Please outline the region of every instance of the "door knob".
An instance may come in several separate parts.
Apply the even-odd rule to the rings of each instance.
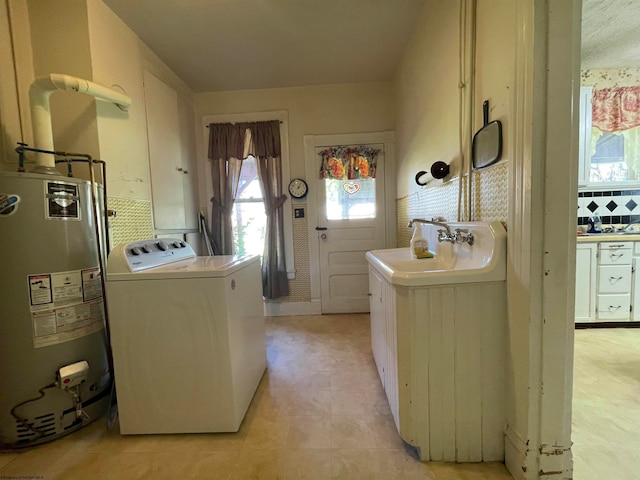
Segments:
[[[324,240],[328,239],[327,238],[327,235],[324,233],[320,235],[320,238]]]

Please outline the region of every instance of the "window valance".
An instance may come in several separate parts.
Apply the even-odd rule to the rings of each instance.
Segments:
[[[626,87],[604,88],[593,91],[592,106],[592,126],[604,132],[618,132],[640,126],[640,86],[630,86]]]
[[[328,148],[319,153],[322,159],[319,175],[320,180],[325,178],[344,180],[348,179],[371,178],[376,178],[376,158],[379,150],[373,148],[368,146],[361,145],[353,147],[339,146]]]

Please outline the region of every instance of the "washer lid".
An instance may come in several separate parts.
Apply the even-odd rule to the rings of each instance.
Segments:
[[[259,263],[260,257],[256,255],[247,255],[243,256],[233,255],[224,255],[222,256],[208,256],[194,257],[156,267],[134,272],[127,272],[117,273],[108,271],[107,276],[107,281],[127,281],[144,280],[208,278],[225,277],[253,263]]]

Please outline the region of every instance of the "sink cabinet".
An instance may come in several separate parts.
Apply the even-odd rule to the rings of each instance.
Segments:
[[[421,461],[470,462],[504,460],[505,399],[506,329],[506,289],[504,281],[494,282],[411,287],[393,284],[370,265],[371,340],[374,358],[399,434],[404,441],[418,448]]]

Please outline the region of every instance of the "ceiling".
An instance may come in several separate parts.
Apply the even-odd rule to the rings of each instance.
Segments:
[[[383,81],[392,80],[403,53],[427,0],[104,0],[107,5],[175,72],[196,92]]]
[[[640,0],[583,0],[582,35],[582,52],[581,69],[608,68],[640,68]]]
[[[404,50],[427,0],[104,0],[107,5],[168,65],[196,92],[270,88],[312,85],[387,81],[393,78]],[[582,69],[640,67],[640,0],[583,0]]]

